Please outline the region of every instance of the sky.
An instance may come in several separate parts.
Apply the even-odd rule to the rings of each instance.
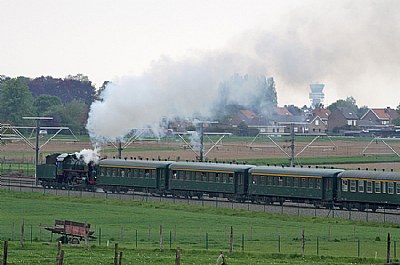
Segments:
[[[203,69],[184,85],[196,84],[213,85],[224,80],[235,73],[272,76],[275,80],[279,105],[292,104],[300,106],[309,105],[309,83],[325,83],[325,105],[352,95],[359,106],[380,107],[390,106],[394,108],[400,104],[400,1],[394,0],[326,0],[322,1],[308,0],[297,1],[285,0],[135,0],[84,0],[40,0],[36,1],[16,0],[0,0],[0,74],[13,77],[24,76],[33,78],[41,76],[65,77],[79,73],[86,75],[98,87],[105,81],[122,82],[127,79],[150,75],[162,78],[166,75],[182,78],[188,65],[193,69]],[[165,93],[170,87],[160,85],[155,93]],[[206,82],[211,78],[216,82]]]

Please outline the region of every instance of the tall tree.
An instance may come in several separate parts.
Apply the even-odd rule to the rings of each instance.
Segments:
[[[348,96],[345,100],[341,99],[340,99],[328,106],[328,109],[331,111],[335,110],[337,108],[344,107],[348,108],[354,112],[354,113],[358,113],[358,107],[356,103],[356,101],[351,95],[349,98]]]
[[[74,133],[78,134],[82,134],[86,133],[85,125],[87,121],[88,115],[88,108],[86,104],[80,101],[74,100],[72,102],[61,105],[54,105],[49,108],[44,115],[53,117],[53,121],[51,121],[52,125],[65,126],[69,127]]]
[[[78,100],[83,102],[89,106],[95,99],[96,88],[92,85],[90,81],[84,81],[73,79],[67,79],[54,78],[50,76],[44,77],[43,75],[42,77],[36,78],[29,82],[29,87],[34,97],[44,94],[52,95],[53,96],[57,96],[61,99],[62,103],[66,103],[70,102],[74,100]]]
[[[0,84],[0,116],[1,120],[17,125],[21,124],[25,124],[30,123],[22,119],[23,116],[30,116],[34,114],[33,99],[32,95],[29,90],[27,83],[28,83],[28,79],[24,77],[19,77],[6,80]]]
[[[48,95],[46,93],[35,98],[33,104],[36,110],[37,115],[43,115],[53,106],[62,105],[60,97]]]

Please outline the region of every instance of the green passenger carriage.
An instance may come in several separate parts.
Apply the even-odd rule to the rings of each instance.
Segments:
[[[131,189],[138,191],[150,192],[160,194],[164,194],[168,188],[168,166],[173,162],[169,161],[136,160],[112,159],[104,159],[99,161],[97,169],[97,180],[96,182],[97,186],[103,188],[104,191],[109,191],[114,192],[123,191],[125,192]]]
[[[346,170],[339,176],[338,201],[345,208],[351,209],[352,208],[356,208],[360,210],[371,209],[374,211],[379,207],[392,208],[396,208],[400,206],[400,172],[371,171],[365,170]]]
[[[268,203],[279,202],[281,205],[286,200],[298,202],[312,203],[317,206],[332,206],[336,196],[336,184],[337,176],[344,170],[336,169],[302,168],[288,167],[278,167],[265,166],[254,168],[250,170],[248,189],[248,193],[252,201],[264,202]]]
[[[170,177],[169,188],[174,195],[190,197],[195,196],[201,198],[205,193],[210,197],[225,197],[229,199],[241,200],[245,200],[247,191],[248,175],[248,170],[255,166],[247,165],[209,163],[186,162],[176,162],[170,165]]]

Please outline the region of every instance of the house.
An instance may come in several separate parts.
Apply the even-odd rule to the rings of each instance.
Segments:
[[[338,132],[341,130],[347,130],[355,128],[358,126],[358,120],[359,120],[358,116],[352,109],[345,107],[338,107],[332,111],[328,118],[328,131],[331,132]]]
[[[372,108],[367,111],[360,119],[360,126],[366,129],[370,129],[383,128],[393,127],[393,121],[398,118],[399,118],[399,114],[396,110],[392,109],[389,107],[385,108]]]
[[[308,133],[311,134],[326,134],[328,130],[328,128],[327,121],[324,121],[321,117],[317,115],[318,116],[314,116],[312,120],[308,122]]]
[[[253,112],[252,111],[245,109],[241,109],[243,110],[239,110],[232,118],[231,123],[233,126],[236,126],[243,122],[247,125],[254,122],[252,121],[258,116]]]
[[[323,108],[314,108],[316,109],[312,109],[312,117],[314,118],[318,116],[327,126],[328,123],[328,119],[331,112],[329,109]]]

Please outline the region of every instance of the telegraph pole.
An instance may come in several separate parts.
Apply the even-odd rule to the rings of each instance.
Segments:
[[[294,154],[295,144],[295,140],[294,125],[295,124],[291,123],[291,146],[290,144],[291,149],[291,153],[290,166],[292,167],[294,166],[295,152]]]
[[[35,184],[37,185],[38,183],[37,170],[39,155],[39,139],[40,125],[40,121],[43,120],[51,120],[54,118],[52,117],[23,117],[23,119],[28,120],[35,120],[36,122],[36,137],[35,152]]]
[[[204,146],[204,131],[203,122],[201,122],[200,125],[200,156],[199,158],[200,162],[203,162],[203,158]]]

